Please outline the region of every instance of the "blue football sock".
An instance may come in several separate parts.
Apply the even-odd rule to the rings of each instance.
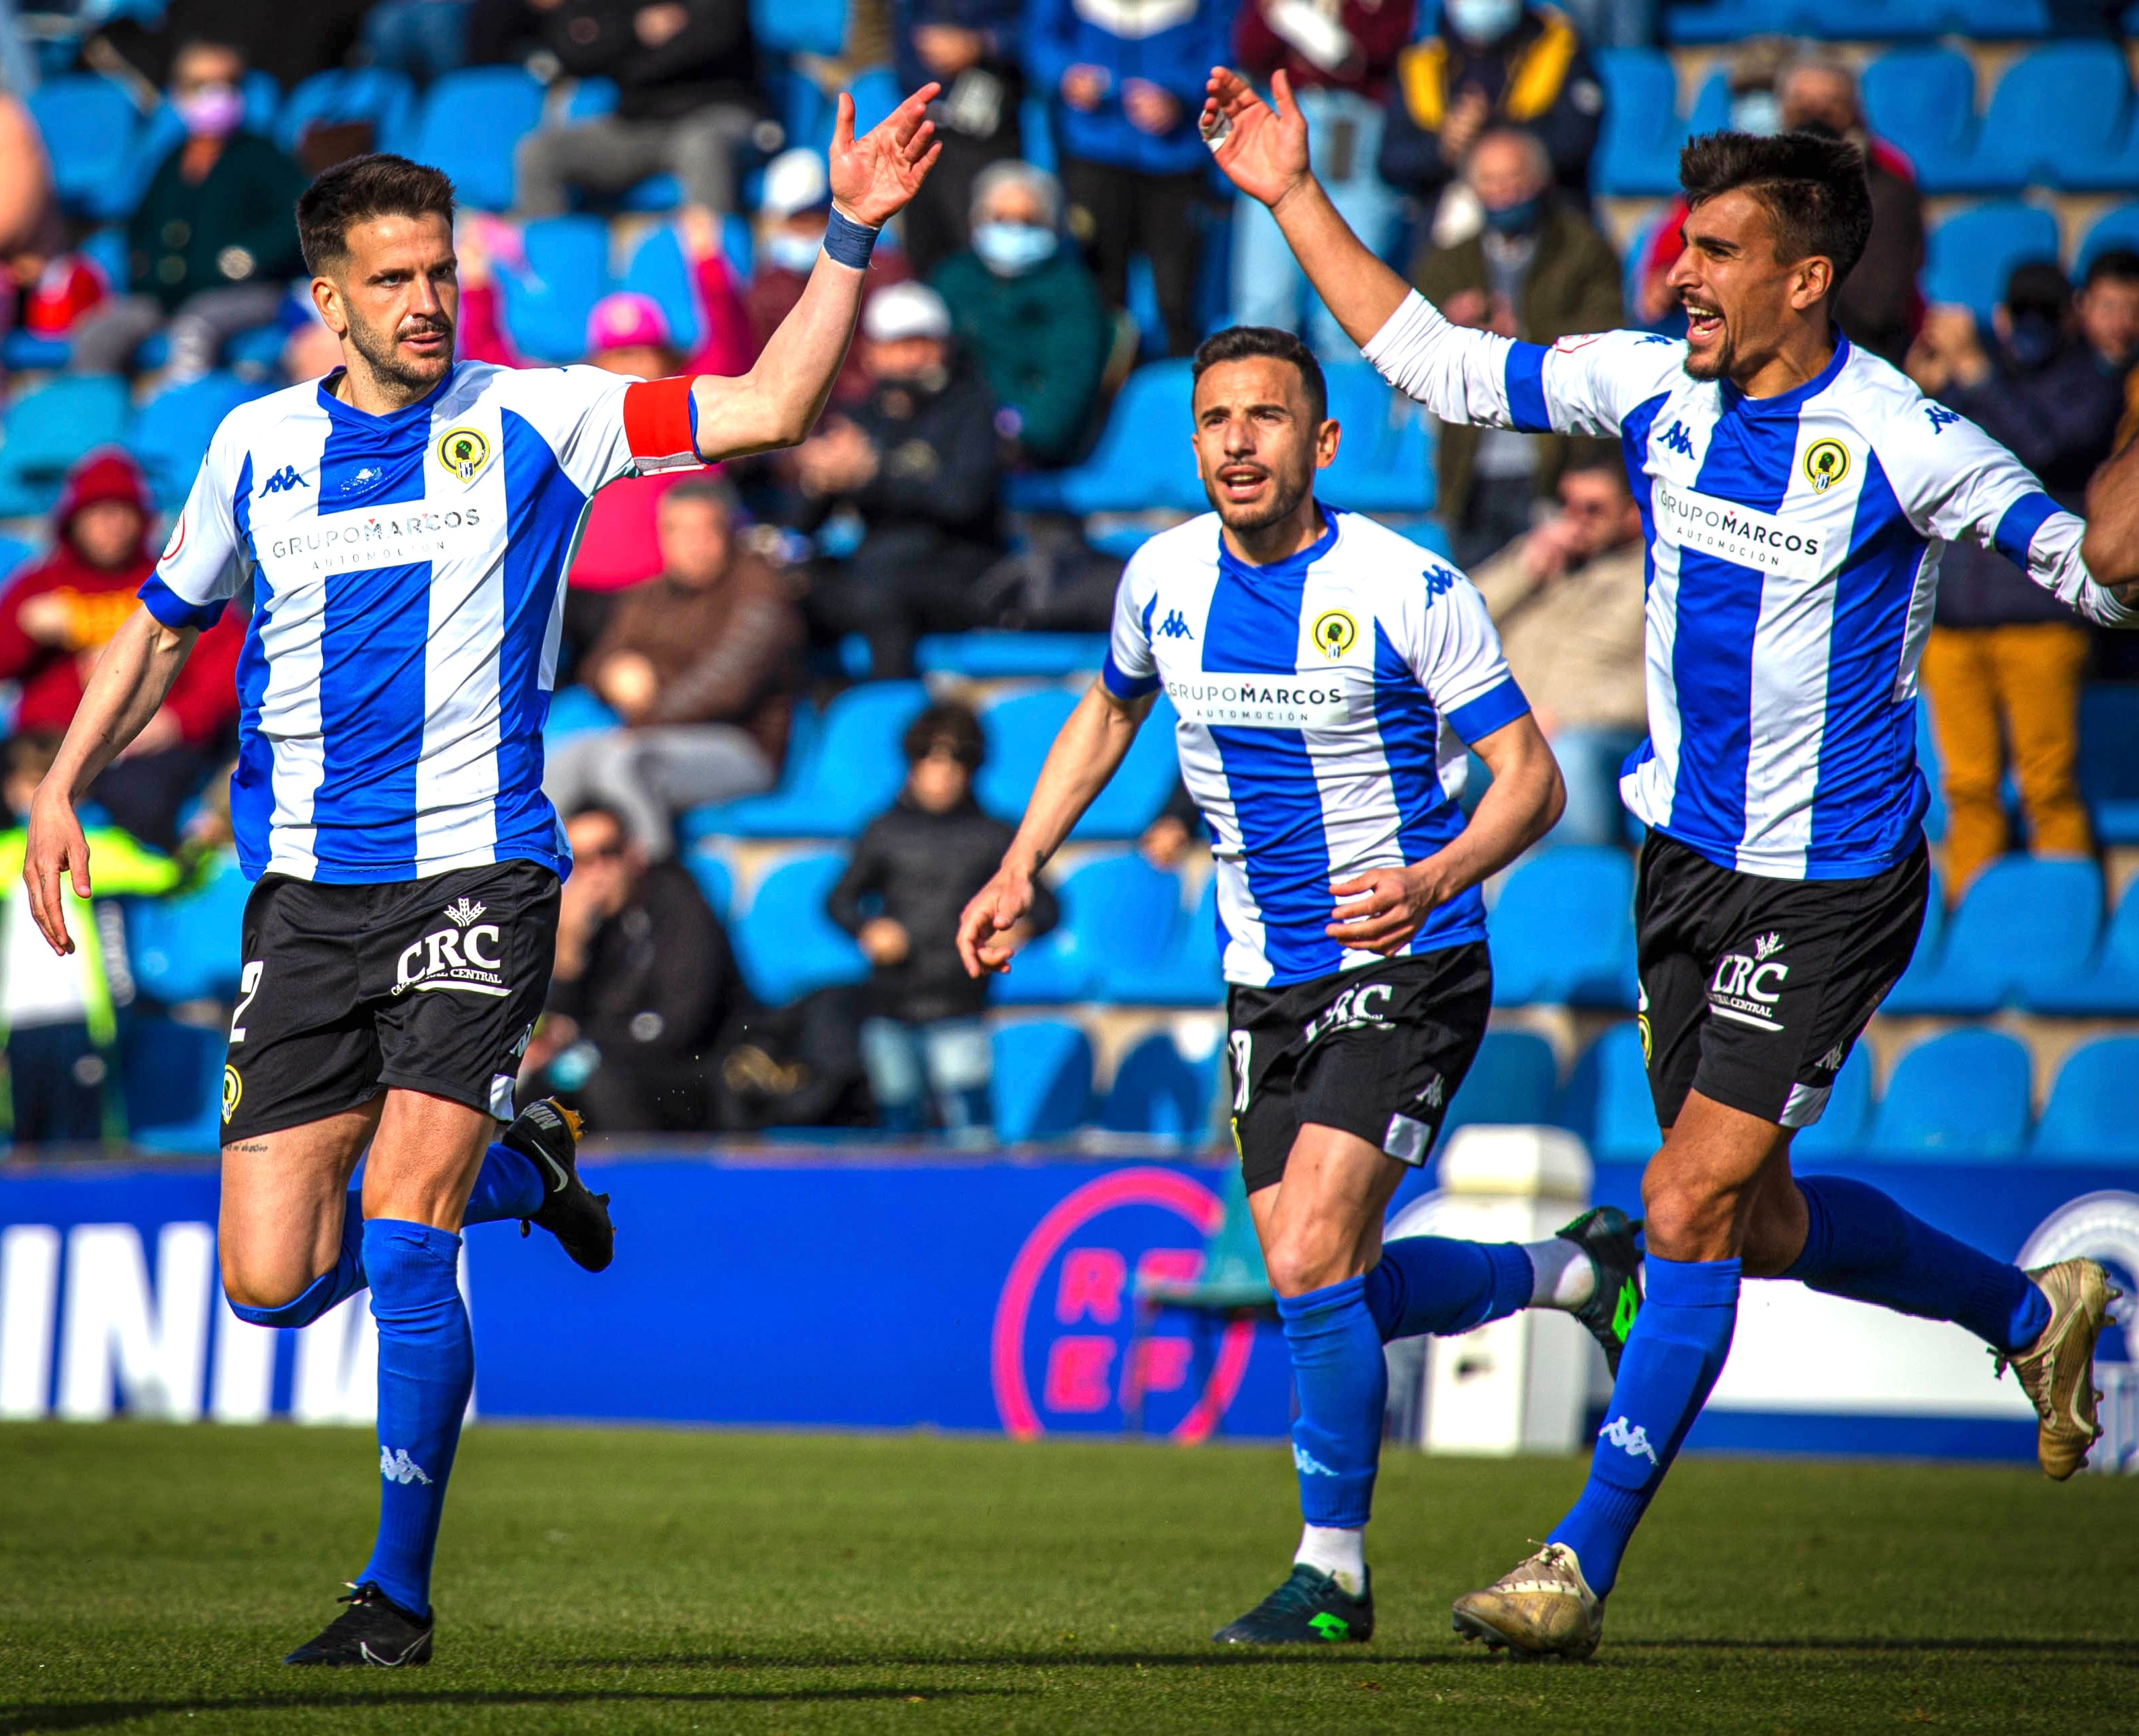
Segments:
[[[1385,1242],[1379,1262],[1365,1274],[1365,1303],[1384,1341],[1422,1335],[1458,1333],[1520,1310],[1530,1301],[1535,1277],[1528,1255],[1518,1244],[1480,1244],[1431,1236],[1415,1236]]]
[[[378,1327],[378,1432],[382,1489],[379,1533],[373,1554],[357,1582],[374,1583],[394,1602],[420,1616],[428,1614],[430,1567],[448,1482],[474,1375],[469,1321],[456,1281],[461,1238],[453,1233],[413,1222],[375,1218],[365,1225],[365,1263],[371,1280],[371,1306]]]
[[[1380,1333],[1364,1301],[1364,1279],[1355,1278],[1300,1295],[1278,1298],[1276,1304],[1291,1357],[1299,1411],[1291,1431],[1303,1516],[1309,1525],[1350,1528],[1364,1527],[1369,1517],[1387,1401],[1387,1369]]]
[[[530,1218],[541,1206],[547,1191],[541,1172],[530,1157],[500,1142],[489,1144],[463,1215],[463,1225]]]
[[[237,1318],[258,1326],[275,1328],[301,1328],[310,1325],[343,1300],[365,1289],[366,1281],[362,1254],[363,1223],[359,1192],[352,1189],[346,1196],[340,1245],[335,1266],[316,1279],[290,1302],[274,1308],[257,1308],[232,1302],[229,1306]]]
[[[2004,1354],[2027,1347],[2048,1326],[2051,1310],[2041,1292],[2021,1269],[1983,1254],[1918,1220],[1877,1189],[1855,1181],[1825,1176],[1799,1180],[1809,1223],[1804,1249],[1784,1275],[1824,1293],[1869,1302],[1898,1312],[1959,1323]]]
[[[1547,1539],[1574,1549],[1592,1590],[1602,1597],[1613,1587],[1624,1549],[1724,1366],[1735,1328],[1740,1280],[1740,1261],[1676,1262],[1650,1254],[1645,1264],[1646,1296],[1626,1345],[1587,1483],[1575,1505]]]

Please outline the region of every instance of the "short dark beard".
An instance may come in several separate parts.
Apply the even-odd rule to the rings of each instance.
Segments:
[[[399,329],[383,335],[363,324],[345,304],[350,342],[369,365],[376,380],[382,385],[399,389],[411,403],[428,394],[452,367],[452,349],[446,350],[444,366],[435,374],[425,373],[399,359],[396,341]],[[451,336],[452,325],[442,318],[435,322]]]
[[[1293,514],[1312,487],[1314,472],[1311,466],[1292,478],[1272,472],[1275,487],[1270,503],[1260,509],[1235,507],[1225,502],[1214,484],[1206,492],[1226,528],[1242,537],[1252,537],[1275,526]]]
[[[1696,380],[1710,381],[1730,378],[1735,360],[1735,341],[1726,323],[1721,339],[1711,358],[1698,364],[1690,350],[1684,360],[1684,371]]]

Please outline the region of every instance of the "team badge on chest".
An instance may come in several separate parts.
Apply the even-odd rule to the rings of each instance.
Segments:
[[[1314,642],[1325,657],[1333,661],[1343,656],[1355,643],[1358,634],[1357,623],[1350,614],[1342,609],[1333,609],[1322,612],[1314,620],[1312,629]]]
[[[435,450],[438,463],[463,484],[471,483],[482,472],[491,456],[490,443],[480,429],[462,425],[448,430],[438,438]]]

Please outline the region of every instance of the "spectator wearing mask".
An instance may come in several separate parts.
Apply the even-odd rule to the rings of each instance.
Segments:
[[[2139,428],[2139,252],[2112,247],[2097,254],[2088,265],[2075,306],[2080,334],[2110,377],[2119,382],[2125,395],[2125,409],[2114,441],[2120,450]]]
[[[964,244],[975,178],[990,164],[1023,154],[1020,111],[1025,85],[1021,58],[1023,0],[893,0],[891,21],[895,66],[901,90],[912,90],[933,81],[943,89],[928,110],[942,149],[935,167],[901,218],[901,238],[915,273],[925,279]]]
[[[1399,52],[1411,40],[1414,20],[1413,0],[1245,0],[1234,23],[1235,67],[1265,88],[1273,72],[1284,69],[1309,129],[1309,149],[1317,178],[1355,233],[1377,254],[1386,249],[1399,220],[1398,197],[1377,172],[1390,80]],[[1305,335],[1324,360],[1356,359],[1356,349],[1314,294],[1266,207],[1242,195],[1233,203],[1232,323],[1299,331],[1305,313]]]
[[[659,577],[617,594],[605,628],[582,662],[581,680],[623,719],[623,727],[570,736],[548,753],[544,789],[560,812],[599,802],[624,817],[647,859],[659,862],[673,853],[673,817],[680,809],[768,790],[783,760],[791,717],[795,658],[802,638],[800,623],[776,575],[760,556],[737,546],[733,491],[717,479],[679,481],[660,498],[658,524],[663,568]]]
[[[1566,807],[1554,834],[1554,842],[1613,845],[1623,840],[1624,816],[1618,794],[1620,768],[1645,736],[1645,550],[1640,516],[1629,492],[1623,466],[1615,455],[1569,467],[1558,477],[1559,511],[1472,574],[1500,634],[1508,663],[1559,761],[1567,791]]]
[[[1495,126],[1476,137],[1465,164],[1465,182],[1485,213],[1482,230],[1457,245],[1427,251],[1413,267],[1413,281],[1452,321],[1548,345],[1567,335],[1609,330],[1621,323],[1620,274],[1612,248],[1577,206],[1569,204],[1552,184],[1549,159],[1534,134]],[[1457,564],[1469,569],[1529,530],[1539,504],[1549,502],[1569,455],[1594,455],[1613,448],[1605,442],[1452,425],[1441,430],[1438,460],[1439,500]]]
[[[1511,0],[1446,0],[1440,32],[1407,48],[1398,58],[1379,160],[1380,175],[1393,187],[1417,198],[1430,214],[1459,174],[1473,144],[1489,125],[1520,126],[1535,133],[1545,146],[1553,180],[1579,208],[1587,205],[1589,163],[1603,113],[1604,94],[1574,27],[1564,14],[1549,7]]]
[[[834,415],[793,454],[794,471],[810,519],[818,523],[839,507],[857,512],[864,531],[851,556],[840,565],[821,565],[809,595],[813,624],[828,638],[857,632],[869,638],[876,678],[911,676],[915,638],[921,631],[962,631],[975,624],[976,582],[1002,552],[999,495],[1001,471],[994,401],[982,378],[952,340],[950,314],[941,296],[927,286],[908,283],[880,291],[864,305],[860,349],[871,394],[849,413]]]
[[[918,1132],[933,1116],[956,1137],[986,1137],[991,1057],[984,1012],[988,985],[969,976],[957,955],[955,931],[965,903],[991,878],[1015,829],[981,811],[972,787],[985,751],[981,727],[970,707],[950,702],[928,707],[911,724],[902,743],[910,769],[893,807],[869,823],[826,902],[827,914],[854,937],[871,965],[870,1015],[861,1026],[862,1053],[882,1126],[900,1132]],[[1054,896],[1039,883],[1026,935],[1045,932],[1056,920]]]
[[[129,293],[109,300],[80,323],[73,339],[73,364],[82,372],[124,372],[144,340],[168,326],[170,379],[186,379],[210,371],[231,335],[277,320],[287,281],[306,275],[291,211],[307,181],[302,169],[267,139],[242,130],[244,61],[235,48],[195,41],[180,49],[175,61],[170,97],[187,135],[160,163],[128,222]]]
[[[2088,635],[2078,619],[1999,552],[1963,540],[1947,544],[1941,560],[1934,622],[1922,655],[1921,679],[1931,707],[1949,812],[1945,855],[1946,893],[1954,899],[2009,844],[2001,786],[2009,751],[2036,854],[2087,856],[2093,844],[2077,778],[2079,690],[2088,657]],[[2110,454],[2122,394],[2087,344],[2073,334],[2069,286],[2056,264],[2040,261],[2015,267],[1995,315],[1995,350],[1986,351],[1967,310],[1934,306],[1909,357],[1909,372],[1921,389],[1969,417],[2028,466],[2060,506],[2079,511],[2091,473]]]
[[[932,282],[949,307],[956,339],[977,364],[1002,413],[1001,423],[1023,457],[1039,465],[1062,465],[1075,457],[1088,428],[1113,343],[1114,324],[1090,274],[1074,251],[1060,245],[1061,188],[1055,177],[1023,161],[1004,161],[986,168],[974,181],[970,247],[942,262]]]
[[[755,236],[755,269],[742,296],[751,340],[751,360],[800,300],[823,242],[831,200],[825,159],[814,149],[797,146],[775,157],[764,171]],[[912,274],[902,252],[880,241],[871,255],[865,273],[864,301],[883,288],[908,280]],[[861,364],[859,345],[853,345],[835,379],[830,400],[836,404],[853,404],[868,395],[869,380]]]
[[[130,453],[112,447],[90,452],[71,470],[52,516],[53,547],[43,559],[22,570],[0,594],[0,678],[22,683],[15,727],[20,731],[61,736],[72,720],[89,675],[108,640],[137,606],[136,593],[154,567],[153,508],[142,472]],[[243,640],[242,611],[232,609],[202,636],[162,707],[91,788],[91,795],[125,829],[164,850],[175,848],[177,813],[223,750],[237,720],[236,666]]]
[[[1227,0],[1033,0],[1026,17],[1025,60],[1035,86],[1060,100],[1057,123],[1073,232],[1082,240],[1109,306],[1126,306],[1128,261],[1134,252],[1147,256],[1170,355],[1187,355],[1197,341],[1192,304],[1202,236],[1197,213],[1206,197],[1210,162],[1197,125],[1209,70],[1226,59],[1232,7]]]
[[[712,1059],[722,1028],[747,1002],[726,932],[686,868],[672,859],[649,862],[623,816],[596,804],[571,810],[564,824],[573,867],[560,897],[555,961],[547,1005],[522,1067],[527,1097],[556,1093],[604,1132],[688,1132],[710,1130],[717,1122]]]
[[[760,118],[755,56],[746,0],[530,0],[540,14],[544,42],[564,71],[577,78],[606,76],[619,87],[614,112],[586,120],[542,126],[522,139],[515,152],[518,206],[530,217],[564,214],[575,190],[609,198],[654,175],[670,172],[682,184],[686,201],[720,213],[737,210],[735,155]]]

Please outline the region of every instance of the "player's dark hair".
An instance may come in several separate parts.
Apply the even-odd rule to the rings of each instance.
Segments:
[[[909,765],[928,757],[939,745],[948,748],[953,757],[969,770],[976,769],[985,758],[985,741],[980,721],[971,707],[953,701],[931,705],[918,715],[905,732],[901,746]]]
[[[1300,374],[1312,419],[1317,425],[1327,417],[1327,386],[1319,363],[1307,345],[1293,332],[1265,326],[1232,326],[1211,335],[1196,350],[1192,364],[1192,379],[1198,381],[1211,366],[1258,357],[1270,357],[1291,364]]]
[[[2092,288],[2097,281],[2110,281],[2126,283],[2139,283],[2139,252],[2129,248],[2117,247],[2107,249],[2096,255],[2088,267],[2083,281],[2084,287]]]
[[[628,842],[633,835],[630,826],[618,809],[605,802],[595,800],[584,803],[574,808],[565,817],[564,824],[567,826],[584,819],[600,818],[607,819],[614,825],[620,838]]]
[[[1853,143],[1818,131],[1797,130],[1770,137],[1725,130],[1697,136],[1681,149],[1679,179],[1690,210],[1726,192],[1744,189],[1769,213],[1774,228],[1777,258],[1787,263],[1818,255],[1830,260],[1838,288],[1862,257],[1872,227],[1872,214],[1863,155]]]
[[[2061,320],[2071,305],[2071,286],[2061,267],[2053,259],[2025,260],[2014,266],[2008,276],[2001,301],[2015,318],[2032,313],[2053,321]]]
[[[307,269],[316,276],[324,273],[329,265],[346,257],[348,230],[355,224],[381,217],[442,217],[450,226],[454,216],[454,189],[450,178],[439,170],[394,154],[377,153],[354,157],[324,170],[300,198],[295,208],[301,246]]]

